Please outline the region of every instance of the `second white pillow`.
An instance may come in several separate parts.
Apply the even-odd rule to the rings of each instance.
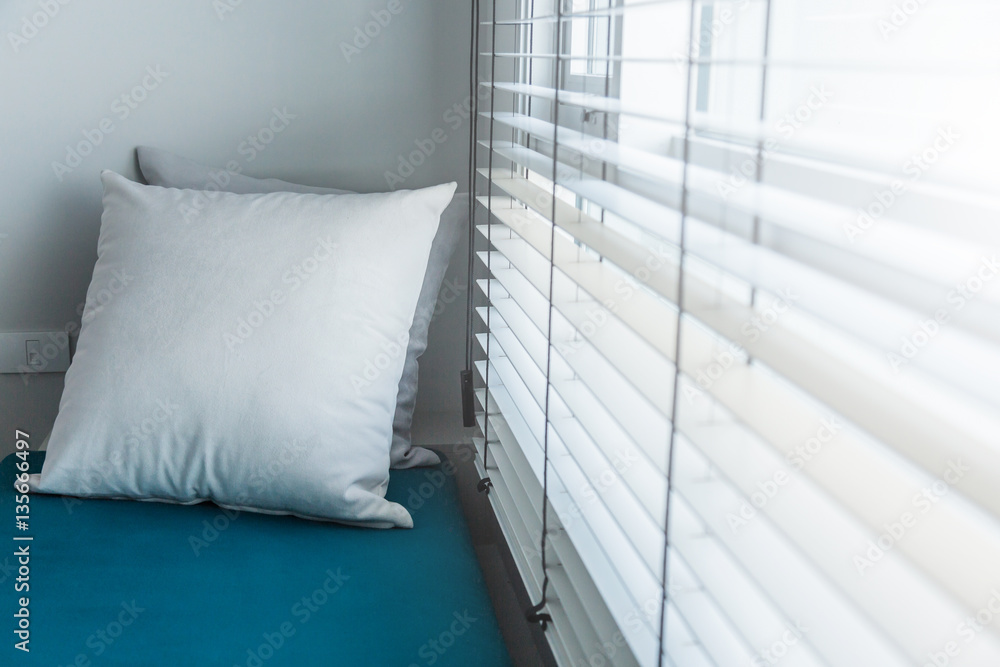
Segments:
[[[386,194],[334,196],[291,194],[245,195],[221,194],[203,207],[197,224],[187,224],[182,213],[198,192],[137,185],[116,174],[104,172],[104,211],[97,261],[87,300],[97,307],[85,318],[41,475],[32,478],[32,489],[44,493],[191,503],[211,500],[228,507],[385,527],[413,525],[404,507],[385,500],[393,416],[410,326],[440,214],[453,196],[456,184]]]

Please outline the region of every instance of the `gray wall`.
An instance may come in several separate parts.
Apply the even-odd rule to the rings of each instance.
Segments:
[[[417,187],[455,179],[466,189],[467,124],[450,108],[467,100],[469,7],[463,0],[146,0],[6,0],[0,4],[0,120],[0,331],[61,329],[78,318],[96,256],[101,207],[100,171],[108,168],[138,179],[133,147],[143,144],[158,146],[216,166],[235,159],[249,175],[367,191],[387,190],[385,172],[397,170],[400,154],[406,155],[439,127],[449,138],[400,187]],[[444,440],[426,425],[453,423],[440,413],[458,410],[457,373],[463,362],[464,296],[445,306],[431,329],[431,344],[422,365],[418,431],[428,440]],[[0,456],[12,449],[14,428],[30,430],[36,446],[52,425],[62,387],[60,375],[38,376],[26,386],[17,375],[0,375]],[[287,128],[260,152],[244,141],[269,123],[275,108],[296,115]],[[387,24],[358,51],[344,52],[375,11]],[[89,137],[98,146],[78,164],[66,151]],[[457,255],[446,284],[464,284],[463,259]],[[164,73],[151,78],[148,68]]]

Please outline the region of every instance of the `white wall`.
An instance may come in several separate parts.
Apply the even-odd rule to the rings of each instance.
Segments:
[[[101,208],[100,170],[109,168],[138,179],[133,147],[150,144],[217,166],[236,160],[247,174],[366,191],[387,190],[385,174],[437,127],[449,137],[399,188],[458,180],[465,191],[468,126],[450,108],[467,100],[469,5],[461,0],[142,0],[7,0],[0,4],[0,262],[0,331],[61,329],[79,318],[77,307],[83,301],[96,255]],[[433,326],[418,410],[429,413],[460,409],[456,375],[463,362],[464,296],[450,304]],[[61,375],[38,376],[25,387],[18,375],[0,375],[0,455],[11,449],[14,428],[31,429],[37,444],[51,426],[61,389]],[[275,108],[296,116],[262,152],[243,142],[268,124]],[[373,10],[387,23],[362,50],[345,55],[344,48],[373,18]],[[53,163],[67,163],[67,148],[86,140],[85,133],[101,143],[67,174]],[[462,284],[464,260],[457,254],[449,281]],[[146,68],[162,72],[157,81]]]

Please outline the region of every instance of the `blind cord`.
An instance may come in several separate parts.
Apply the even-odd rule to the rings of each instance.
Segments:
[[[490,366],[492,291],[492,208],[493,186],[493,165],[492,152],[494,140],[495,80],[496,60],[497,0],[492,1],[490,88],[490,115],[488,143],[491,151],[488,164],[487,205],[487,280],[486,289],[487,297],[486,326],[487,330],[486,349],[487,361],[485,375],[486,389],[484,401],[484,446],[483,461],[484,471],[488,471],[490,395],[489,389],[490,381]],[[477,484],[478,491],[488,493],[492,483],[488,475]]]
[[[562,58],[562,2],[557,0],[555,43],[556,47],[553,113],[553,157],[550,254],[550,260],[546,364],[546,389],[544,411],[543,456],[543,483],[541,553],[543,580],[540,602],[532,607],[527,617],[529,621],[539,623],[544,631],[552,620],[550,615],[541,611],[547,604],[547,593],[550,580],[547,565],[548,507],[549,443],[549,426],[551,386],[552,336],[553,318],[554,272],[554,259],[557,199],[556,193],[558,170],[558,139]]]
[[[473,356],[473,302],[475,244],[474,229],[477,153],[476,141],[478,125],[478,117],[473,115],[470,122],[469,141],[469,171],[468,175],[470,199],[468,208],[469,222],[469,240],[467,302],[466,361],[466,370],[472,372]],[[472,25],[470,75],[470,102],[474,108],[476,104],[478,85],[479,13],[478,8],[479,0],[472,3]]]
[[[469,236],[467,276],[466,367],[460,374],[463,420],[463,426],[467,428],[475,426],[475,409],[473,363],[475,263],[475,237],[476,171],[478,159],[477,143],[478,129],[478,84],[479,74],[478,61],[479,39],[479,0],[474,0],[471,11],[472,33],[470,41],[470,102],[471,112],[469,134],[469,164],[468,177],[469,183],[468,230]]]
[[[683,150],[683,168],[682,175],[680,236],[679,240],[678,283],[677,303],[678,307],[674,357],[676,366],[673,381],[673,390],[666,476],[667,480],[665,508],[663,553],[661,567],[661,577],[662,589],[659,614],[659,650],[657,663],[658,667],[664,667],[667,628],[666,617],[668,599],[669,579],[668,557],[670,545],[671,494],[672,490],[677,429],[676,425],[677,417],[681,359],[682,323],[684,312],[686,229],[688,200],[688,177],[690,154],[691,110],[691,88],[693,80],[694,62],[691,48],[688,54],[687,86],[685,97],[685,128]],[[693,47],[695,38],[696,9],[698,5],[698,0],[691,0],[690,12],[689,42]]]

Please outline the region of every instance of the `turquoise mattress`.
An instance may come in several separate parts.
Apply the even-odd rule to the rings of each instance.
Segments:
[[[0,552],[0,584],[4,642],[0,654],[0,665],[74,665],[270,667],[276,665],[489,666],[510,664],[459,505],[454,479],[438,468],[393,472],[387,497],[409,508],[416,524],[413,530],[374,530],[221,509],[209,503],[193,506],[110,500],[88,500],[32,495],[27,532],[16,529],[14,502],[15,459],[13,455],[0,462],[0,508],[6,543]],[[29,597],[30,654],[14,648],[19,597]],[[29,544],[29,592],[16,592],[19,563],[14,551]],[[30,453],[32,472],[39,471],[45,453]],[[33,541],[13,541],[14,536],[33,536]]]

